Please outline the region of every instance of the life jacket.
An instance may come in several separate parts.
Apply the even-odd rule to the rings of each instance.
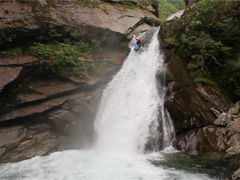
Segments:
[[[137,44],[141,44],[142,42],[140,38],[135,39],[137,40]]]

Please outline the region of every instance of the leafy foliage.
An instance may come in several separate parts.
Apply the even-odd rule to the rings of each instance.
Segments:
[[[184,0],[158,0],[159,2],[159,6],[158,4],[159,8],[158,7],[159,14],[159,18],[161,22],[164,22],[167,17],[172,14],[180,10],[185,8],[185,4]]]
[[[12,47],[0,52],[0,58],[7,57],[13,57],[25,55],[32,55],[38,57],[39,61],[38,65],[40,71],[50,71],[62,76],[74,75],[86,78],[92,75],[99,75],[104,73],[106,64],[105,62],[95,61],[85,59],[90,59],[90,56],[93,52],[101,50],[100,46],[101,42],[95,39],[91,39],[90,42],[76,41],[68,39],[63,39],[64,35],[58,33],[56,29],[51,29],[46,33],[49,33],[45,36],[41,35],[37,36],[35,40],[27,45],[19,47]]]
[[[45,44],[38,42],[33,45],[35,46],[30,47],[30,54],[36,56],[42,60],[49,60],[47,61],[42,61],[41,67],[45,68],[44,69],[52,71],[60,75],[60,76],[75,75],[85,78],[95,73],[99,73],[96,69],[102,69],[106,64],[102,62],[86,61],[82,60],[81,57],[85,57],[98,48],[101,44],[98,40],[92,39],[91,43],[81,42],[83,41],[75,42],[71,42],[68,38],[63,42],[47,43]]]
[[[168,0],[168,2],[172,4],[172,6],[173,4],[175,8],[179,10],[184,9],[185,8],[185,4],[184,0]]]
[[[166,46],[188,59],[188,67],[190,70],[192,75],[196,80],[198,82],[210,84],[214,86],[216,85],[222,89],[227,90],[229,95],[233,97],[236,100],[240,98],[240,71],[239,67],[240,63],[240,50],[239,52],[240,44],[240,3],[236,1],[221,1],[207,0],[202,2],[185,12],[181,19],[176,20],[164,23],[162,29],[162,38]]]
[[[6,57],[10,57],[21,56],[23,54],[22,49],[23,48],[17,47],[13,48],[11,48],[7,50],[3,51],[0,51],[0,58]]]

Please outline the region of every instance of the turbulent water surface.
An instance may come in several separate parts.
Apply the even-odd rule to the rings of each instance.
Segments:
[[[89,150],[72,150],[57,152],[45,157],[36,157],[21,162],[4,164],[0,166],[0,179],[3,180],[168,180],[198,180],[217,179],[218,177],[206,175],[204,171],[200,173],[194,172],[188,169],[180,168],[169,163],[165,151],[174,152],[169,147],[174,136],[174,130],[168,114],[162,105],[165,93],[165,89],[160,79],[161,88],[157,87],[156,73],[164,75],[164,66],[162,61],[163,57],[159,51],[159,44],[157,36],[159,28],[153,28],[141,37],[149,41],[140,52],[131,51],[122,68],[106,88],[103,95],[99,111],[96,118],[95,127],[98,136],[94,147]],[[155,151],[164,148],[164,152],[158,152],[144,153],[147,148]]]

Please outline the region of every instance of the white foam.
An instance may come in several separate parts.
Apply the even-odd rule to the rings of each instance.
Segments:
[[[131,156],[112,153],[99,153],[98,151],[90,150],[81,151],[75,150],[70,150],[68,151],[57,152],[45,157],[37,157],[17,163],[11,163],[0,166],[0,179],[3,180],[160,180],[158,179],[164,180],[171,179],[184,180],[188,179],[195,180],[210,180],[209,176],[202,174],[194,174],[183,171],[180,171],[173,168],[164,168],[160,166],[158,167],[154,166],[149,159],[150,157],[162,160],[163,156],[155,154],[156,155],[131,155]]]

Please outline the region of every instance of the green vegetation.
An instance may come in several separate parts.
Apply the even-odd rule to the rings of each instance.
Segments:
[[[208,84],[221,90],[227,94],[234,101],[239,100],[240,96],[240,50],[239,52],[240,44],[240,10],[239,12],[240,3],[236,1],[221,1],[207,0],[202,2],[185,12],[181,19],[169,22],[163,24],[162,31],[162,37],[165,44],[168,48],[172,49],[187,59],[188,67],[196,81],[202,83]]]
[[[23,54],[22,49],[23,48],[17,47],[13,48],[11,48],[7,50],[3,51],[0,51],[0,58],[7,57],[12,57],[21,56]]]
[[[185,4],[184,0],[158,0],[159,2],[159,9],[158,7],[159,14],[159,18],[161,22],[164,22],[167,17],[172,14],[176,12],[185,8]]]
[[[94,74],[95,72],[98,73],[96,69],[100,70],[104,67],[105,63],[101,62],[88,61],[84,61],[84,58],[80,57],[86,57],[100,46],[100,42],[94,39],[89,43],[80,41],[78,42],[71,41],[67,38],[64,42],[44,43],[39,43],[41,42],[34,43],[34,45],[30,47],[29,51],[31,55],[37,56],[40,60],[48,60],[46,61],[42,61],[41,68],[52,71],[61,76],[76,75],[84,78]]]
[[[98,3],[96,0],[76,0],[76,3],[81,6],[84,7],[96,8]]]
[[[104,72],[106,62],[94,61],[85,59],[90,59],[90,56],[93,52],[101,50],[100,46],[101,44],[100,40],[92,39],[90,42],[76,41],[68,39],[64,39],[62,34],[60,34],[54,29],[50,29],[45,37],[41,35],[37,37],[35,41],[26,46],[16,47],[10,48],[4,51],[0,51],[0,58],[7,57],[13,57],[25,55],[32,55],[38,57],[39,61],[39,69],[42,71],[50,71],[62,76],[74,75],[86,78],[92,75],[99,75]]]

